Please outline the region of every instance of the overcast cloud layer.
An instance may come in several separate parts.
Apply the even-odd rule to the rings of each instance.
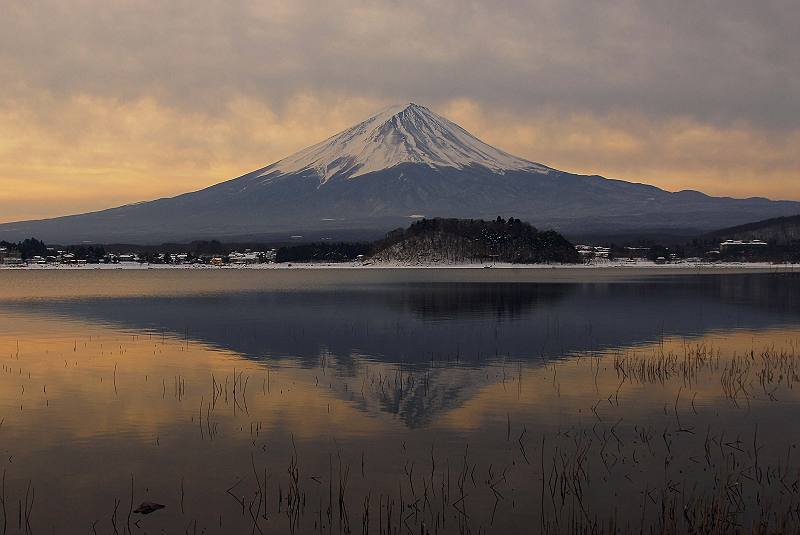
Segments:
[[[750,1],[642,2],[413,0],[373,2],[355,0],[307,1],[24,1],[4,1],[0,21],[0,221],[82,211],[196,189],[271,162],[356,122],[388,103],[416,101],[445,114],[493,144],[524,157],[563,169],[653,183],[668,189],[694,188],[720,194],[800,199],[800,43],[800,3],[793,1]]]

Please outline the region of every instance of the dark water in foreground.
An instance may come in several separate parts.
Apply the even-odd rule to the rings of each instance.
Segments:
[[[3,473],[0,533],[353,533],[794,532],[800,529],[800,429],[797,385],[800,377],[800,276],[793,274],[683,276],[623,282],[530,283],[497,272],[457,283],[389,272],[366,276],[328,272],[149,272],[0,272],[0,469]],[[167,507],[147,516],[130,513],[143,501],[159,502]]]

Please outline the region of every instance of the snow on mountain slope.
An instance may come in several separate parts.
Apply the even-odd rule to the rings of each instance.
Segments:
[[[414,163],[427,165],[431,167],[448,167],[460,169],[476,165],[484,167],[499,175],[507,171],[526,171],[547,174],[550,168],[508,154],[481,141],[459,126],[424,107],[412,103],[406,105],[390,107],[363,122],[340,133],[316,145],[312,146],[267,167],[259,176],[271,177],[311,170],[315,171],[323,184],[336,175],[348,179],[390,168],[403,163]]]
[[[519,158],[483,143],[457,125],[423,107],[412,104],[390,108],[325,141],[271,165],[203,189],[173,197],[47,220],[0,224],[0,240],[17,241],[33,236],[51,243],[157,243],[198,239],[253,240],[259,236],[354,237],[371,239],[392,228],[403,227],[418,216],[494,219],[499,215],[522,219],[540,227],[575,233],[704,232],[759,220],[800,214],[800,202],[717,198],[694,192],[668,192],[652,186],[568,173]]]

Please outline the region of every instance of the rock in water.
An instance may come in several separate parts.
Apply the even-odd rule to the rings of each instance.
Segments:
[[[149,514],[161,509],[165,508],[165,505],[153,502],[142,502],[137,509],[134,510],[133,513],[145,515]]]

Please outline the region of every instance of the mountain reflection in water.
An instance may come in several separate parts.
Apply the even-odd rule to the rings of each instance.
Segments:
[[[800,405],[800,277],[791,275],[677,277],[625,282],[392,282],[395,275],[348,273],[349,281],[330,274],[160,273],[19,273],[9,274],[0,293],[0,447],[9,518],[19,527],[36,499],[29,532],[127,532],[126,511],[145,500],[168,506],[129,525],[147,532],[313,533],[349,532],[529,533],[534,532],[616,532],[688,532],[709,519],[719,527],[765,525],[768,532],[797,532],[796,460],[793,452],[800,440],[794,416]]]
[[[800,323],[800,277],[785,275],[679,277],[656,281],[625,283],[545,284],[420,284],[352,286],[286,291],[227,291],[197,295],[79,298],[0,303],[17,310],[104,323],[126,329],[171,333],[256,359],[291,357],[308,360],[308,365],[315,365],[320,354],[343,360],[355,354],[380,361],[412,365],[441,360],[456,360],[475,365],[492,358],[540,359],[647,343],[668,336],[697,336],[714,330],[757,329]]]

